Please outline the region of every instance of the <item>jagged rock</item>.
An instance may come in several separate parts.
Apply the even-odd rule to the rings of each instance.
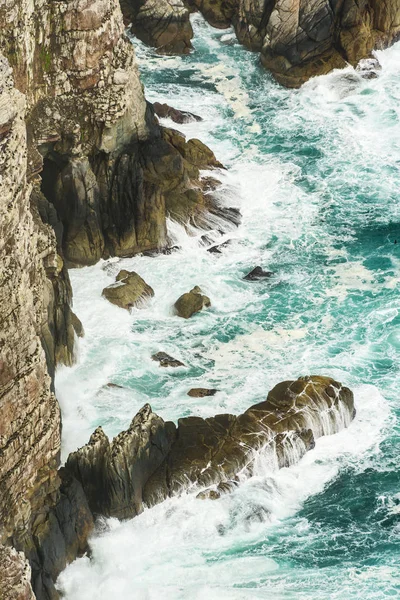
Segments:
[[[182,362],[172,357],[166,353],[164,352],[158,352],[152,356],[152,359],[159,362],[161,367],[176,367],[185,366]]]
[[[121,270],[116,278],[116,283],[113,284],[103,289],[102,295],[110,302],[129,311],[132,307],[140,307],[144,306],[149,298],[154,296],[154,290],[136,273],[125,270]]]
[[[379,0],[366,0],[362,2],[351,0],[336,2],[329,0],[304,0],[300,1],[272,0],[187,0],[188,6],[197,8],[211,25],[221,28],[234,26],[238,40],[251,50],[261,51],[261,59],[264,66],[269,69],[278,81],[287,87],[298,87],[311,77],[327,73],[335,68],[343,68],[349,63],[355,66],[361,59],[369,57],[373,48],[381,48],[397,40],[400,33],[400,7],[397,0],[389,0],[383,3]]]
[[[79,450],[69,455],[66,467],[82,484],[93,513],[122,518],[129,518],[142,512],[143,486],[160,465],[168,453],[175,435],[175,425],[169,422],[165,422],[151,411],[151,407],[147,404],[138,412],[127,431],[120,433],[111,443],[100,426],[93,434],[88,444]]]
[[[193,36],[193,32],[189,18],[189,12],[182,0],[121,0],[121,7],[127,23],[131,23],[131,31],[141,40],[147,44],[156,48],[160,54],[188,54],[192,48],[191,40]]]
[[[199,398],[211,396],[214,396],[218,391],[217,389],[197,388],[193,388],[188,392],[188,396],[193,397]]]
[[[69,456],[66,467],[82,484],[93,512],[127,518],[139,513],[144,503],[149,506],[189,489],[198,490],[198,498],[215,498],[236,488],[238,474],[251,475],[254,461],[258,451],[269,453],[279,467],[288,466],[313,447],[318,437],[334,433],[349,425],[355,414],[353,394],[350,390],[329,377],[313,376],[280,383],[271,390],[266,400],[251,407],[241,415],[220,414],[210,418],[189,417],[178,420],[178,429],[171,423],[166,423],[146,405],[133,420],[130,429],[116,437],[111,444],[101,428],[97,429],[86,446]]]
[[[243,277],[244,280],[253,281],[255,281],[271,277],[274,273],[269,271],[264,271],[261,266],[256,266],[253,270]]]
[[[30,583],[31,575],[31,570],[28,562],[22,552],[18,553],[15,549],[8,547],[0,546],[0,598],[3,600],[36,600]]]
[[[176,123],[181,124],[187,123],[195,121],[202,121],[201,117],[190,112],[182,111],[176,109],[172,107],[165,103],[163,104],[156,102],[152,104],[156,115],[161,118],[169,118]]]
[[[232,240],[226,240],[226,241],[220,244],[218,244],[214,245],[207,249],[207,251],[213,254],[221,254],[223,249],[227,248],[232,242]]]
[[[211,303],[210,299],[206,296],[202,294],[201,290],[197,285],[189,292],[184,294],[176,301],[174,305],[175,313],[179,316],[186,319],[190,318],[194,314],[200,311],[205,307],[210,307]]]
[[[199,499],[203,500],[208,499],[215,500],[219,499],[222,495],[216,490],[212,489],[208,489],[202,491],[197,494],[196,498]]]
[[[176,438],[165,461],[149,480],[144,489],[144,498],[147,504],[151,505],[192,486],[205,488],[232,480],[245,468],[250,475],[256,451],[263,449],[274,454],[279,467],[287,466],[314,446],[314,440],[322,435],[333,433],[350,423],[354,415],[354,401],[352,392],[330,378],[313,376],[280,383],[269,393],[266,401],[253,406],[237,417],[232,415],[220,415],[210,418],[190,417],[179,420]]]

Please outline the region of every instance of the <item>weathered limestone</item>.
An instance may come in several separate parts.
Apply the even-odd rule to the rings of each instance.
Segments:
[[[180,419],[177,427],[155,415],[148,404],[137,414],[128,430],[118,435],[111,444],[100,427],[95,431],[88,444],[69,456],[66,469],[82,484],[93,512],[111,516],[124,517],[137,515],[145,505],[150,506],[186,490],[198,491],[201,497],[216,497],[235,488],[239,475],[251,475],[256,457],[261,451],[268,454],[278,468],[292,464],[313,447],[318,437],[334,433],[349,425],[355,414],[352,392],[331,378],[312,376],[278,384],[268,395],[267,400],[250,408],[239,416],[224,414],[209,418],[191,417]]]
[[[0,546],[0,598],[3,600],[36,600],[30,583],[31,575],[31,570],[28,562],[22,553],[18,553],[15,549],[8,547]]]
[[[24,551],[32,566],[32,584],[38,600],[56,598],[53,581],[63,567],[86,547],[87,536],[93,523],[80,484],[69,477],[68,487],[57,471],[59,457],[61,424],[59,407],[52,390],[51,375],[57,362],[72,363],[74,330],[80,323],[70,310],[71,292],[67,271],[64,266],[57,237],[61,230],[55,212],[42,197],[35,176],[31,182],[27,181],[27,151],[25,119],[25,96],[15,89],[8,62],[0,55],[0,349],[0,543],[12,544],[18,549]],[[11,550],[11,555],[0,551],[0,586],[7,586],[11,572],[9,566],[15,565],[15,587],[6,598],[32,598],[30,586],[25,585],[23,571],[19,582],[18,562]],[[65,499],[74,490],[74,499]]]

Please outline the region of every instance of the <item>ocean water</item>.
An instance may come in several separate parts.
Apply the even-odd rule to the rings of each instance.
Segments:
[[[57,584],[67,600],[134,600],[361,599],[374,600],[400,597],[400,376],[400,44],[377,54],[383,68],[378,79],[362,80],[351,68],[312,80],[297,91],[281,89],[259,65],[258,57],[242,48],[230,31],[214,31],[196,16],[193,54],[185,57],[161,57],[134,39],[147,98],[197,113],[204,121],[178,126],[165,119],[163,123],[207,143],[227,169],[216,174],[221,179],[220,202],[241,208],[241,227],[220,237],[217,222],[211,238],[230,242],[220,255],[208,253],[200,239],[204,232],[169,223],[169,236],[181,249],[171,255],[104,261],[93,267],[71,271],[75,310],[85,326],[86,337],[80,341],[78,365],[58,370],[56,385],[63,412],[63,456],[85,443],[99,423],[111,437],[128,426],[136,411],[147,401],[165,419],[241,411],[264,398],[277,382],[307,374],[330,375],[354,390],[357,416],[348,429],[322,439],[297,465],[278,471],[261,455],[254,476],[219,501],[199,501],[189,494],[167,501],[126,522],[103,520],[91,541],[91,556],[78,559],[62,573]],[[128,313],[103,300],[100,293],[122,267],[135,270],[156,290],[148,307]],[[197,284],[211,297],[212,307],[187,321],[172,315],[173,301]],[[162,370],[150,355],[162,350],[181,360],[186,367]],[[246,282],[241,278],[257,264],[275,273],[266,281]],[[186,395],[191,387],[212,387],[220,390],[214,397],[198,399]]]

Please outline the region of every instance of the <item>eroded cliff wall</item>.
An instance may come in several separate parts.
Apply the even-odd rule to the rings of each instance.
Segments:
[[[58,598],[53,582],[65,565],[86,549],[87,538],[94,522],[80,483],[58,469],[61,425],[59,406],[53,392],[52,379],[57,362],[73,363],[75,336],[82,333],[79,321],[71,310],[72,294],[66,267],[90,264],[110,255],[131,255],[143,250],[160,248],[166,244],[166,217],[168,212],[185,221],[211,208],[198,169],[218,165],[213,154],[199,143],[187,142],[179,133],[161,128],[144,96],[132,45],[125,35],[121,11],[117,0],[4,0],[0,7],[0,543],[24,551],[31,565],[33,590],[39,600]]]
[[[145,42],[155,46],[161,51],[180,52],[182,47],[174,41],[185,38],[185,49],[190,47],[191,34],[186,24],[190,11],[198,10],[211,25],[218,28],[234,27],[238,40],[251,50],[261,52],[261,61],[272,73],[279,82],[288,87],[298,87],[312,76],[324,74],[335,68],[345,67],[347,63],[355,65],[362,59],[368,56],[374,48],[381,48],[393,42],[400,35],[400,5],[398,0],[278,0],[184,0],[186,11],[174,0],[164,0],[164,5],[168,5],[168,9],[150,0],[122,0],[122,7],[128,19],[133,21],[132,30]],[[146,36],[141,35],[140,24],[146,18]],[[174,28],[169,25],[173,20]],[[168,13],[168,19],[162,17]]]

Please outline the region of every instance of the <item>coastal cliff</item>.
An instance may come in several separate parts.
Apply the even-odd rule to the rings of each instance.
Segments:
[[[200,169],[218,165],[212,153],[198,141],[187,141],[179,132],[161,128],[144,96],[132,45],[125,36],[121,10],[116,0],[59,2],[15,0],[1,4],[0,10],[0,241],[0,543],[24,551],[31,565],[33,589],[38,599],[57,598],[53,582],[67,563],[86,549],[86,540],[94,523],[80,484],[59,471],[61,424],[60,408],[54,394],[53,379],[56,364],[73,364],[75,337],[84,333],[78,318],[71,310],[72,294],[67,267],[93,264],[102,257],[131,255],[144,250],[157,250],[166,246],[166,218],[169,213],[182,222],[203,218],[206,212],[217,208],[209,194],[210,184],[201,182]]]
[[[203,0],[185,0],[184,5],[173,0],[164,0],[167,10],[151,0],[143,0],[139,3],[129,0],[124,0],[122,7],[129,21],[133,20],[132,31],[146,42],[162,51],[178,52],[187,50],[190,46],[192,36],[187,24],[190,11],[199,11],[213,27],[223,29],[233,26],[238,39],[247,48],[261,53],[261,62],[271,72],[278,82],[288,87],[298,87],[311,77],[327,73],[333,69],[345,67],[349,63],[355,66],[361,59],[369,57],[373,49],[386,47],[400,36],[400,7],[397,0],[382,2],[378,0],[334,0]],[[141,36],[137,31],[144,14],[146,18],[146,37]],[[175,39],[185,39],[185,47],[175,43]],[[139,11],[132,11],[132,6],[140,5]],[[171,19],[174,23],[174,29],[170,27]]]
[[[52,381],[57,363],[73,364],[75,338],[84,332],[71,308],[72,296],[67,267],[88,265],[110,256],[128,256],[146,250],[159,250],[167,245],[166,215],[171,215],[182,222],[203,222],[207,211],[217,210],[208,191],[211,184],[201,179],[200,169],[220,166],[211,152],[198,141],[187,141],[180,133],[160,126],[144,96],[131,43],[126,39],[120,6],[113,0],[74,0],[70,2],[7,0],[0,8],[0,308],[0,544],[0,596],[31,599],[30,572],[23,558],[11,546],[24,552],[30,563],[33,590],[39,600],[58,598],[53,582],[67,563],[87,550],[87,540],[94,524],[93,513],[131,515],[140,511],[142,502],[153,503],[183,488],[181,471],[190,472],[191,483],[198,480],[198,470],[185,464],[176,466],[176,485],[168,474],[179,448],[180,456],[187,457],[186,430],[192,435],[210,423],[184,422],[177,431],[169,423],[158,458],[144,472],[140,485],[122,508],[111,508],[113,500],[108,490],[101,506],[95,505],[98,490],[90,491],[91,471],[82,478],[90,448],[70,460],[67,470],[59,470],[61,419]],[[243,43],[262,52],[266,66],[286,85],[297,85],[310,75],[335,65],[336,58],[320,62],[321,42],[311,52],[292,57],[299,45],[291,36],[299,37],[298,26],[277,26],[267,44],[259,32],[273,23],[273,12],[258,11],[254,3],[244,3],[238,13],[235,5],[211,17],[203,6],[176,2],[168,19],[168,31],[174,31],[173,43],[159,35],[141,33],[143,39],[166,51],[186,52],[191,46],[190,10],[201,9],[214,26],[225,27],[233,23]],[[335,13],[326,56],[336,57],[337,22],[347,54],[339,53],[342,60],[356,61],[378,43],[388,43],[398,34],[398,11],[387,2],[381,9],[374,8],[373,19],[367,9]],[[138,32],[151,22],[141,9],[130,13]],[[229,415],[227,426],[216,443],[225,443],[232,426],[246,419]],[[217,470],[204,484],[220,487],[226,481]],[[100,432],[92,440],[110,454],[109,443]],[[365,44],[356,50],[357,31],[365,29]],[[313,441],[301,428],[305,450]],[[130,436],[120,434],[118,444],[125,440],[129,450]],[[297,2],[292,23],[298,23],[300,15]],[[205,451],[199,459],[203,469],[209,456]],[[248,456],[240,456],[239,466],[248,465]],[[237,477],[236,465],[229,473],[229,480]],[[100,472],[107,489],[109,473]],[[223,426],[216,418],[210,427],[216,429]],[[277,18],[284,10],[276,5]],[[92,464],[99,464],[96,452]],[[160,419],[151,412],[151,421]],[[242,22],[240,36],[238,14]]]

